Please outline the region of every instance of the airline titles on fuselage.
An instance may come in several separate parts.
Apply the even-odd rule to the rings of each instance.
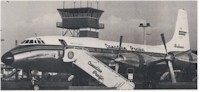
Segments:
[[[143,48],[137,47],[129,46],[130,50],[133,51],[144,52],[145,50]],[[109,45],[105,43],[105,47],[108,49],[119,49],[119,46],[117,45]],[[122,50],[127,50],[127,48],[122,46],[121,49]]]

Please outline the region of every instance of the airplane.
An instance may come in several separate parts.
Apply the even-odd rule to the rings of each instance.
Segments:
[[[114,63],[116,67],[115,66],[116,71],[120,72],[120,69],[126,69],[131,67],[136,69],[140,69],[145,67],[149,69],[153,69],[156,71],[162,71],[164,65],[164,69],[169,71],[172,83],[176,83],[176,76],[173,70],[180,69],[185,69],[189,70],[188,66],[189,68],[192,64],[192,67],[196,66],[197,62],[197,56],[190,51],[189,31],[188,28],[187,12],[183,9],[179,9],[176,24],[174,35],[170,41],[166,43],[165,40],[164,34],[160,34],[164,45],[154,45],[156,46],[130,43],[122,43],[123,38],[121,36],[119,42],[101,40],[97,38],[83,37],[54,36],[42,36],[27,38],[20,44],[14,48],[5,53],[2,57],[2,62],[6,64],[15,68],[19,68],[25,70],[37,70],[47,72],[67,72],[72,73],[73,69],[73,64],[69,62],[64,62],[63,59],[65,55],[65,50],[70,48],[83,49],[88,51],[94,56],[102,61],[107,64]],[[160,70],[159,68],[160,65]]]

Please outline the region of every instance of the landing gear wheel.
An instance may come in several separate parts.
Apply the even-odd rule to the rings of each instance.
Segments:
[[[39,85],[34,85],[33,88],[35,90],[39,90]]]

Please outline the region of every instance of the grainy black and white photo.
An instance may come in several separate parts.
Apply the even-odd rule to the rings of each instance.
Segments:
[[[162,0],[152,0],[139,1],[141,0],[124,1],[78,0],[49,0],[26,0],[22,1],[14,0],[2,0],[1,3],[1,84],[1,90],[125,90],[162,89],[166,90],[171,89],[193,89],[197,90],[197,19],[197,0],[172,1]]]

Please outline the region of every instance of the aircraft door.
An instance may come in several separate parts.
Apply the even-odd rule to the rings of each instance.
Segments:
[[[58,53],[59,57],[62,58],[63,58],[65,53],[65,49],[67,49],[67,44],[64,40],[60,39],[59,40],[59,41],[63,47],[63,50],[59,50]]]
[[[60,42],[62,46],[67,47],[67,44],[64,40],[60,39],[59,38],[59,42]]]

